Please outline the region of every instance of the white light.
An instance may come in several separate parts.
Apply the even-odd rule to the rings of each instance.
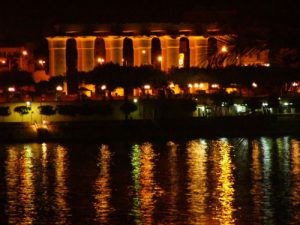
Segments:
[[[2,60],[1,62],[2,64],[6,64],[6,60]]]
[[[150,85],[144,85],[144,89],[147,89],[145,90],[150,89]]]
[[[146,54],[146,50],[142,50],[142,54]]]
[[[31,106],[31,102],[27,101],[26,103],[27,107],[30,107]]]
[[[188,87],[191,88],[194,86],[192,84],[188,84]]]
[[[158,56],[157,60],[160,62],[162,62],[162,56]]]
[[[257,86],[257,83],[253,82],[252,85],[253,88],[257,88],[258,84]]]
[[[298,85],[298,83],[297,82],[293,82],[292,85],[293,87],[297,87]]]
[[[217,84],[212,84],[211,87],[214,88],[219,88],[219,85]]]
[[[137,97],[136,99],[135,97],[133,100],[134,103],[137,103],[138,101]]]
[[[174,88],[175,86],[172,82],[169,86],[170,88]]]
[[[104,63],[104,59],[100,57],[99,58],[98,56],[97,61],[99,64],[103,64]]]
[[[45,64],[45,60],[40,59],[39,61],[38,59],[38,63],[42,66]]]
[[[27,56],[28,54],[29,53],[25,50],[23,50],[22,53],[23,56]]]
[[[9,87],[8,90],[10,92],[15,92],[15,88],[13,87]]]
[[[268,103],[267,102],[263,102],[262,105],[263,107],[267,107],[268,105]]]
[[[101,88],[101,90],[106,90],[107,86],[106,88],[106,85],[102,85]]]
[[[284,102],[283,104],[284,106],[288,106],[290,104],[288,102]]]
[[[56,87],[56,91],[62,91],[63,89],[63,87],[59,85],[59,86]]]
[[[204,84],[202,83],[200,83],[199,86],[199,88],[204,88]]]

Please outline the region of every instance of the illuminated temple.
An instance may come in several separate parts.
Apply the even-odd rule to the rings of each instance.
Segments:
[[[231,47],[234,35],[221,32],[216,26],[209,26],[205,27],[194,24],[153,24],[110,24],[96,25],[92,26],[74,25],[63,25],[57,26],[55,32],[47,37],[49,49],[49,75],[53,76],[58,75],[65,75],[67,70],[67,61],[68,43],[73,41],[76,50],[77,58],[76,66],[78,71],[90,71],[98,64],[107,63],[112,62],[121,65],[139,66],[144,65],[153,65],[165,71],[173,67],[196,67],[203,68],[207,67],[209,56],[219,52],[226,54]],[[244,64],[264,64],[268,63],[268,52],[264,52],[262,55],[246,56]]]

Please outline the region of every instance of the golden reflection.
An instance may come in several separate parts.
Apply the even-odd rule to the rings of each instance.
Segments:
[[[300,143],[298,140],[292,139],[291,142],[291,172],[292,176],[291,191],[291,206],[294,211],[291,216],[291,224],[295,224],[299,223],[300,219],[300,212],[299,208],[300,196],[300,149]]]
[[[6,164],[6,168],[7,174],[6,178],[8,198],[7,215],[11,215],[8,219],[9,224],[32,224],[35,214],[36,207],[34,201],[35,193],[34,186],[34,182],[35,176],[32,170],[33,164],[32,150],[29,146],[25,146],[21,151],[17,149],[11,148],[8,149],[8,156]]]
[[[112,193],[110,181],[111,180],[110,176],[110,172],[111,154],[109,147],[106,145],[102,145],[100,149],[99,156],[98,158],[99,162],[100,172],[95,184],[95,192],[96,190],[94,206],[96,213],[96,218],[95,220],[101,224],[109,224],[109,214],[113,211],[112,206],[110,201]]]
[[[259,144],[257,141],[253,141],[252,144],[252,162],[251,169],[253,184],[251,188],[251,194],[253,197],[253,204],[254,204],[253,208],[253,212],[255,216],[255,221],[252,222],[255,224],[261,224],[261,220],[262,202],[263,195],[262,186],[261,180],[262,182],[262,176],[261,172],[262,170],[261,159],[261,155],[260,151]]]
[[[176,220],[178,215],[177,200],[179,192],[179,183],[178,164],[177,166],[178,161],[177,157],[178,145],[173,142],[169,141],[167,144],[168,152],[168,165],[167,165],[169,180],[170,178],[169,188],[167,192],[169,194],[167,197],[167,208],[168,216],[166,219],[166,223],[172,225],[172,224],[176,224]]]
[[[206,207],[208,194],[207,189],[207,156],[206,149],[207,147],[205,142],[201,141],[190,141],[187,145],[187,161],[188,169],[187,173],[188,179],[188,185],[187,189],[188,189],[187,199],[189,211],[190,218],[189,219],[189,224],[206,224],[207,222]]]
[[[55,159],[55,164],[56,168],[55,173],[56,177],[55,196],[55,205],[56,209],[55,210],[57,218],[56,219],[57,224],[70,224],[69,217],[70,209],[68,205],[66,200],[68,192],[68,189],[66,185],[67,170],[68,166],[67,155],[67,150],[61,146],[57,146],[56,150]]]
[[[134,217],[135,224],[154,224],[153,217],[154,210],[155,206],[155,195],[159,193],[159,189],[155,183],[154,176],[154,164],[155,156],[154,152],[150,143],[145,143],[142,145],[133,145],[133,151],[131,157],[131,161],[133,168],[132,176],[133,178],[134,189],[135,195],[133,199],[133,208],[132,213]]]
[[[213,153],[212,156],[213,158],[215,175],[217,179],[217,187],[215,191],[214,196],[218,201],[215,208],[213,213],[215,216],[215,220],[219,221],[220,224],[224,225],[228,225],[235,224],[235,220],[233,216],[234,211],[235,211],[233,203],[234,199],[234,180],[233,176],[234,166],[230,155],[232,147],[229,143],[227,139],[223,139],[218,141],[214,141],[212,149]]]

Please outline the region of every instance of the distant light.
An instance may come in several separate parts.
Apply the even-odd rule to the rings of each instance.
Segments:
[[[212,84],[211,87],[214,88],[219,88],[219,85],[217,84]]]
[[[223,53],[227,53],[228,51],[228,50],[227,46],[223,45],[225,46],[222,46],[221,51]]]
[[[106,90],[107,86],[106,88],[106,85],[102,85],[101,88],[101,90]]]
[[[257,88],[258,87],[257,83],[253,82],[252,85],[253,88]]]
[[[298,85],[298,83],[297,82],[293,82],[292,85],[293,87],[297,87]]]
[[[9,87],[8,90],[10,92],[15,92],[15,88],[13,87]]]
[[[198,88],[199,86],[198,82],[197,84],[196,82],[194,85],[195,88]]]
[[[146,50],[142,50],[142,54],[146,54]]]
[[[137,97],[136,99],[135,97],[133,100],[134,103],[137,103],[138,101]]]
[[[123,57],[122,60],[123,63],[125,61]]]
[[[45,62],[46,61],[41,59],[37,61],[39,62],[38,63],[42,66],[44,66]]]
[[[194,86],[192,84],[188,84],[188,87],[191,88]]]
[[[179,68],[183,68],[184,66],[184,53],[180,53],[179,55],[178,66]]]
[[[59,85],[56,87],[56,91],[63,91],[63,87]]]
[[[150,89],[150,85],[144,85],[144,89],[147,89],[145,90]]]
[[[263,107],[267,107],[268,105],[268,103],[267,102],[263,102],[262,105]]]
[[[104,63],[104,59],[100,57],[99,58],[98,56],[97,61],[99,64],[103,64]]]
[[[284,102],[283,104],[284,106],[288,106],[290,104],[288,102]]]
[[[162,62],[162,56],[158,56],[157,59],[159,62]]]
[[[31,102],[29,101],[26,102],[27,107],[30,107],[31,106]]]
[[[23,50],[22,53],[23,56],[27,56],[28,54],[29,53],[25,50]]]
[[[270,63],[264,63],[263,66],[268,67],[270,67]]]
[[[175,86],[172,82],[169,86],[170,88],[174,88]]]
[[[200,83],[199,86],[199,88],[204,88],[204,84],[202,83]]]
[[[6,64],[6,60],[1,60],[2,65],[3,64]]]

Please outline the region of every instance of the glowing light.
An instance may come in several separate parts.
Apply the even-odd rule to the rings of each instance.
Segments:
[[[179,68],[183,68],[184,66],[184,53],[180,53],[179,56],[178,66]]]
[[[297,82],[293,82],[292,85],[293,87],[297,87],[298,85],[298,83]]]
[[[63,87],[59,85],[59,86],[56,87],[56,91],[63,91]]]
[[[13,87],[9,87],[8,90],[10,92],[15,92],[15,88]]]
[[[200,83],[199,86],[199,88],[204,88],[204,84],[202,83]]]
[[[143,55],[146,54],[146,50],[142,50],[142,53]]]
[[[170,88],[174,88],[175,86],[172,82],[169,86]]]
[[[45,60],[40,59],[39,61],[38,59],[38,64],[41,64],[39,65],[44,66],[45,62],[46,64]]]
[[[197,84],[196,82],[194,85],[195,88],[198,88],[199,86],[198,82]]]
[[[106,90],[107,86],[106,88],[106,85],[102,85],[101,88],[101,90]]]
[[[228,50],[227,46],[223,45],[225,46],[222,46],[221,51],[223,53],[227,53],[228,51]]]
[[[211,87],[214,88],[219,88],[219,84],[212,84]]]
[[[31,106],[31,102],[29,101],[26,102],[27,107],[30,107]]]
[[[263,107],[267,107],[268,105],[268,103],[267,102],[263,102],[262,105]]]
[[[3,64],[6,64],[6,60],[1,60],[2,65]]]
[[[146,89],[146,90],[151,88],[151,86],[149,85],[144,85],[144,89]]]
[[[253,82],[252,85],[253,88],[257,88],[258,87],[257,83]]]
[[[104,63],[104,59],[100,57],[99,58],[98,56],[97,61],[99,64],[103,64]],[[122,60],[123,62],[123,59]]]
[[[162,56],[158,56],[157,60],[160,62],[162,62]]]
[[[188,87],[191,88],[194,86],[192,84],[188,84]]]
[[[135,97],[133,100],[134,103],[137,103],[138,101],[137,97],[136,99]]]
[[[28,54],[29,53],[25,50],[23,50],[22,53],[23,56],[27,56]]]

